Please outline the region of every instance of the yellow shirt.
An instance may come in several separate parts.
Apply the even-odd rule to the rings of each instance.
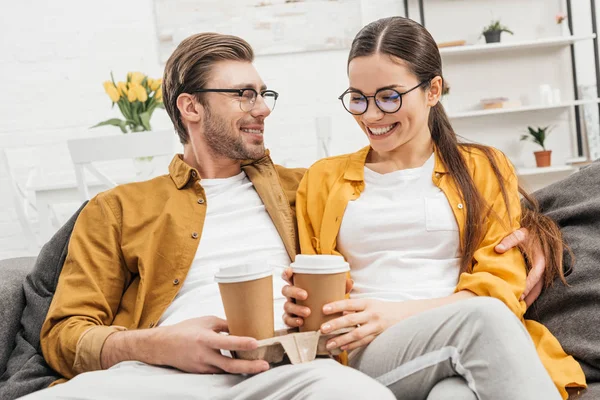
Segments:
[[[101,369],[100,354],[106,338],[117,330],[153,328],[182,286],[193,260],[201,237],[206,211],[206,199],[198,172],[182,161],[181,156],[175,156],[169,168],[169,174],[144,182],[123,185],[100,194],[91,200],[78,217],[70,240],[67,257],[59,279],[57,289],[41,332],[41,345],[44,356],[49,365],[64,377],[71,378],[79,373]],[[260,160],[243,163],[242,168],[252,182],[283,241],[290,258],[294,260],[298,246],[294,211],[296,190],[305,169],[287,169],[274,165],[268,154]]]
[[[460,274],[456,291],[467,290],[477,295],[494,297],[500,300],[524,323],[536,346],[540,358],[563,397],[567,398],[566,387],[585,387],[585,377],[581,368],[575,359],[564,352],[560,344],[547,328],[537,322],[524,319],[527,304],[519,299],[525,289],[526,269],[522,254],[517,248],[500,255],[493,250],[507,234],[520,227],[521,212],[517,177],[511,164],[501,152],[495,151],[501,174],[505,178],[507,194],[510,206],[510,217],[502,197],[499,183],[486,156],[480,151],[463,148],[462,152],[477,188],[499,218],[486,218],[486,230],[481,243],[475,253],[472,272]],[[302,254],[332,254],[341,255],[337,248],[337,238],[347,204],[359,197],[364,187],[364,167],[370,147],[366,147],[355,153],[320,160],[310,168],[301,182],[297,197],[298,230]],[[432,177],[433,183],[443,191],[449,202],[459,227],[459,235],[463,238],[465,227],[465,208],[452,177],[436,152],[434,171]]]

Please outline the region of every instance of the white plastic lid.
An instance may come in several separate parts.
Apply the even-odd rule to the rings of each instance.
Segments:
[[[235,283],[256,280],[272,275],[273,269],[271,266],[265,263],[254,263],[250,264],[245,264],[222,268],[215,274],[215,281],[219,283]]]
[[[294,273],[315,274],[330,274],[346,272],[350,270],[350,266],[344,259],[342,256],[330,255],[297,255],[294,263],[290,264]]]

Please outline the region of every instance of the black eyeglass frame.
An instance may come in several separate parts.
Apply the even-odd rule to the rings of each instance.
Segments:
[[[240,98],[240,110],[247,112],[251,111],[254,107],[256,103],[256,99],[259,94],[264,98],[267,93],[274,95],[274,102],[273,107],[271,111],[275,110],[276,103],[279,96],[278,92],[271,90],[264,90],[259,93],[255,89],[251,88],[243,88],[241,89],[197,89],[191,92],[194,93],[204,93],[208,92],[221,93],[237,93]],[[244,110],[242,107],[242,103],[241,99],[243,96],[245,91],[250,91],[254,93],[254,102],[249,110]]]
[[[402,96],[403,96],[422,86],[426,83],[430,83],[430,80],[424,80],[416,86],[404,92],[400,92],[392,88],[382,88],[376,91],[374,95],[368,96],[357,90],[352,89],[348,89],[338,97],[346,111],[353,115],[363,115],[368,109],[370,103],[368,98],[373,98],[376,106],[384,113],[388,114],[392,114],[398,111],[402,107],[403,101]],[[379,93],[386,90],[390,90],[395,92],[399,95],[400,101],[397,109],[393,111],[387,111],[382,109],[377,102],[376,97]],[[367,105],[364,111],[360,113],[355,113],[349,110],[344,103],[343,98],[347,93],[357,93],[364,97]]]

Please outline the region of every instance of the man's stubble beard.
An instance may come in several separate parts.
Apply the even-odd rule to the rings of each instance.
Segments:
[[[203,124],[203,133],[207,144],[212,154],[236,160],[254,160],[262,158],[265,154],[264,145],[248,147],[240,134],[231,131],[231,125],[224,119],[217,115],[211,113],[210,107],[205,106],[205,118]]]

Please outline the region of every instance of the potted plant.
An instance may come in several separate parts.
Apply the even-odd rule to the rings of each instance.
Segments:
[[[504,32],[508,33],[512,35],[515,34],[505,26],[501,25],[499,20],[492,20],[490,24],[482,30],[482,35],[485,37],[486,43],[496,43],[500,42],[501,37],[501,33]]]
[[[550,127],[538,127],[535,129],[529,126],[527,135],[521,135],[521,141],[530,141],[537,144],[542,147],[543,150],[541,151],[534,152],[537,167],[549,167],[551,164],[551,150],[546,150],[545,145],[545,141],[550,131]]]
[[[109,119],[92,126],[92,128],[109,125],[119,127],[124,134],[138,132],[151,131],[152,129],[150,122],[152,115],[157,108],[164,108],[162,96],[162,79],[153,79],[140,72],[129,72],[125,81],[116,82],[111,71],[111,80],[103,83],[105,91],[112,101],[112,106],[117,105],[124,119],[116,118]],[[153,157],[137,157],[133,161],[138,176],[149,176],[154,167],[152,164]]]

